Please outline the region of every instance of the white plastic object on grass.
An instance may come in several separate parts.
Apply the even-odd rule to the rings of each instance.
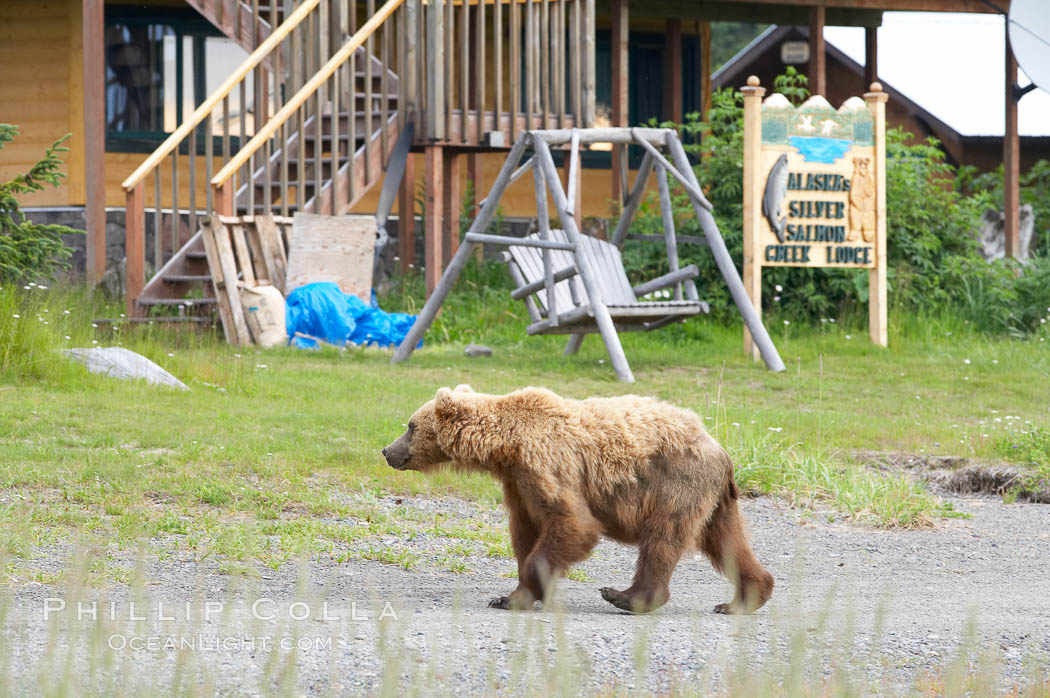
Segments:
[[[155,385],[163,385],[189,391],[187,386],[168,372],[147,358],[123,347],[95,347],[93,348],[74,348],[64,352],[75,360],[83,364],[89,371],[126,380],[141,379]]]

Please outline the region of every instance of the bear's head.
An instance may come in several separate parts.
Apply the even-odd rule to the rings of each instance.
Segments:
[[[433,399],[427,402],[412,415],[403,434],[381,451],[388,464],[395,469],[425,471],[452,460],[447,451],[449,444],[450,427],[461,411],[463,393],[474,393],[469,385],[459,385],[454,390],[440,388]]]
[[[867,176],[869,167],[870,158],[853,157],[855,175],[858,175],[863,178]]]

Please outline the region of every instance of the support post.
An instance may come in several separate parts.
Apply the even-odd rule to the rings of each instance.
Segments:
[[[594,318],[607,349],[611,362],[619,380],[626,383],[633,383],[634,379],[613,321],[608,309],[602,299],[594,273],[586,256],[578,253],[574,254],[579,275],[590,303]],[[568,238],[574,245],[579,245],[580,233],[575,224],[575,220],[569,213],[567,200],[557,175],[556,169],[547,144],[541,137],[533,138],[533,145],[537,153],[539,166],[550,190],[555,207]]]
[[[745,163],[743,185],[743,285],[758,318],[762,316],[761,291],[762,259],[758,251],[760,247],[757,234],[762,182],[759,173],[761,150],[761,105],[766,89],[760,86],[757,76],[750,76],[747,80],[747,86],[742,88],[744,104],[744,131],[743,158]],[[757,361],[760,355],[749,330],[744,328],[744,350]]]
[[[872,115],[874,136],[876,199],[876,266],[869,270],[869,336],[871,342],[884,347],[888,345],[887,269],[886,214],[886,152],[886,104],[888,97],[880,83],[875,82],[870,85],[870,91],[864,94],[864,98]]]
[[[584,2],[583,25],[583,35],[581,41],[583,45],[583,58],[584,68],[582,94],[584,115],[582,126],[587,128],[594,127],[596,118],[596,56],[595,37],[596,33],[595,0],[576,0]]]
[[[83,14],[83,75],[85,211],[86,226],[86,280],[90,286],[101,281],[106,268],[106,224],[105,201],[105,106],[104,25],[103,0],[83,0],[82,8]],[[133,298],[129,293],[129,310]]]
[[[625,201],[618,221],[610,240],[613,245],[621,248],[630,225],[644,195],[647,182],[655,159],[647,152],[639,168],[634,185]]]
[[[661,213],[665,242],[665,246],[668,257],[668,270],[670,274],[679,270],[679,261],[674,218],[666,170],[662,167],[658,167],[657,174]],[[674,300],[678,301],[682,300],[682,283],[680,282],[674,285]]]
[[[628,0],[611,0],[611,52],[612,62],[611,77],[612,83],[611,126],[616,127],[624,127],[628,125],[628,39],[629,31]],[[627,149],[625,145],[615,144],[612,153],[612,199],[622,204],[627,192]]]
[[[712,84],[711,77],[712,73],[711,48],[711,22],[706,20],[699,22],[700,58],[700,102],[702,119],[706,121],[712,104]]]
[[[145,249],[144,184],[140,182],[126,194],[126,233],[125,246],[126,263],[125,278],[126,312],[129,317],[137,317],[141,315],[136,301],[143,289],[145,282],[144,275]]]
[[[445,94],[445,53],[448,49],[445,45],[445,13],[444,0],[431,0],[426,6],[426,79],[426,135],[431,140],[444,140],[446,136],[446,100],[452,96]]]
[[[425,149],[425,210],[424,233],[424,258],[426,287],[428,297],[432,294],[441,276],[444,265],[443,225],[444,213],[443,181],[444,171],[444,148],[439,145],[428,145]]]
[[[476,152],[472,152],[467,155],[467,179],[471,184],[473,195],[472,205],[469,211],[471,218],[475,217],[480,207],[480,195],[482,171],[481,170],[481,154]]]
[[[1016,86],[1018,71],[1017,63],[1011,48],[1007,21],[1005,41],[1005,125],[1003,142],[1005,255],[1016,259],[1020,249],[1019,228],[1019,176],[1020,172],[1019,157],[1019,140]]]
[[[472,245],[466,244],[461,246],[429,296],[413,325],[391,359],[393,365],[407,360],[433,321],[438,311],[468,260]],[[508,184],[511,176],[526,147],[527,134],[522,134],[515,143],[492,187],[478,216],[473,222],[468,233],[480,233],[486,229],[498,205],[501,196]]]
[[[696,216],[704,232],[717,265],[728,287],[732,297],[768,368],[777,372],[785,370],[785,366],[754,307],[751,302],[711,211],[705,208],[694,194],[689,195]],[[672,131],[667,139],[667,145],[672,155],[675,166],[697,190],[699,185],[684,149]]]
[[[683,93],[682,72],[683,68],[682,53],[682,20],[675,18],[668,18],[666,22],[666,46],[664,74],[668,83],[664,87],[664,101],[663,108],[665,120],[681,123],[683,116]]]
[[[442,261],[445,262],[453,257],[458,249],[460,241],[460,210],[462,202],[461,177],[461,157],[459,153],[449,150],[444,155],[443,190],[442,189],[444,220],[442,231],[442,240],[443,248]],[[439,275],[444,268],[436,270]]]
[[[877,41],[877,27],[865,27],[865,55],[864,78],[864,85],[866,88],[878,80]]]
[[[400,79],[404,103],[399,105],[399,109],[404,110],[404,118],[417,124],[421,123],[417,109],[419,105],[417,101],[419,90],[419,75],[418,68],[419,58],[416,37],[420,35],[420,18],[421,0],[406,0],[404,13],[405,21],[405,37],[397,39],[399,43],[404,40],[404,65],[400,66]],[[406,179],[411,179],[408,175],[412,169],[406,169]]]
[[[399,229],[398,229],[400,268],[401,273],[405,273],[411,265],[415,266],[415,175],[413,154],[409,153],[406,163],[404,173],[399,192]]]
[[[826,96],[826,65],[825,44],[823,34],[825,23],[825,8],[821,6],[814,6],[809,9],[809,42],[810,48],[809,69],[809,87],[812,94]]]

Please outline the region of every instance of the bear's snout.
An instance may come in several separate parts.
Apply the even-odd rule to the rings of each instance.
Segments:
[[[403,470],[410,459],[411,453],[410,446],[405,435],[403,435],[380,451],[386,460],[389,466],[395,469]]]

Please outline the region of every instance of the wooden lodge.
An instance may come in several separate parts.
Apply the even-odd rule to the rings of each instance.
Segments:
[[[377,211],[383,179],[394,158],[402,158],[405,175],[392,210],[400,222],[421,218],[425,254],[417,260],[414,235],[399,235],[400,264],[425,266],[430,289],[457,248],[461,202],[469,182],[482,198],[518,134],[527,129],[635,125],[651,119],[674,120],[709,106],[711,21],[744,21],[808,27],[810,87],[819,94],[828,90],[823,25],[864,26],[869,50],[864,81],[876,79],[875,47],[883,10],[1005,13],[1009,0],[456,0],[7,0],[0,4],[0,70],[5,75],[0,121],[20,125],[21,137],[0,153],[0,179],[25,170],[58,137],[72,132],[64,186],[27,198],[26,207],[81,211],[87,232],[86,269],[88,281],[99,281],[107,266],[107,213],[119,213],[125,235],[108,243],[125,254],[129,315],[143,314],[148,304],[210,304],[199,229],[204,216],[290,215],[297,211],[334,214]],[[595,144],[585,156],[574,209],[581,216],[606,216],[627,195],[628,157],[624,146]],[[1007,213],[1016,231],[1016,100],[1007,99]],[[506,216],[535,216],[532,183],[523,180],[509,187],[502,200]],[[1011,96],[1017,67],[1007,51],[1005,88]],[[395,151],[398,141],[410,144],[407,159]],[[188,291],[204,286],[204,297],[187,298]]]

